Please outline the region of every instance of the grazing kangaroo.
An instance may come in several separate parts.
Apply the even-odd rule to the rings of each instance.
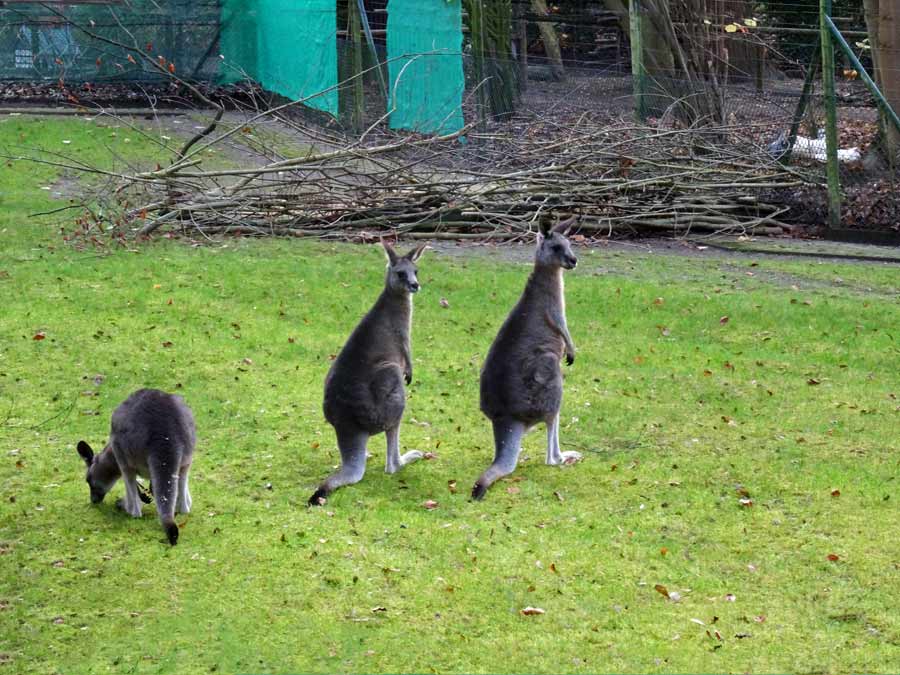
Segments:
[[[330,368],[325,380],[323,409],[325,417],[335,430],[342,463],[341,468],[324,480],[308,501],[310,505],[321,505],[329,494],[338,488],[361,480],[366,468],[367,441],[371,436],[385,431],[387,443],[386,473],[394,473],[404,465],[423,457],[420,451],[412,451],[399,455],[399,429],[406,398],[404,382],[408,385],[412,378],[412,363],[410,349],[410,334],[413,308],[411,295],[419,291],[416,263],[427,245],[422,244],[400,257],[388,243],[382,241],[388,260],[384,289],[372,308],[358,324]]]
[[[149,503],[150,498],[141,493],[136,479],[137,475],[149,478],[157,504],[159,518],[171,545],[177,544],[179,531],[174,519],[174,512],[189,513],[192,499],[188,487],[188,476],[196,440],[194,419],[191,411],[181,397],[152,389],[142,389],[133,393],[113,411],[109,441],[103,451],[95,455],[89,444],[84,441],[78,442],[77,451],[87,465],[86,480],[89,484],[92,503],[100,503],[121,475],[126,489],[124,500],[116,501],[118,506],[135,518],[141,517],[141,502]]]
[[[521,439],[529,428],[542,421],[547,425],[547,464],[555,465],[577,461],[582,455],[577,452],[561,452],[559,444],[559,414],[564,384],[559,360],[565,354],[567,366],[574,362],[576,351],[566,323],[562,269],[573,269],[578,261],[565,234],[575,221],[574,217],[548,230],[543,229],[538,235],[534,267],[522,295],[500,329],[490,349],[481,372],[480,391],[481,411],[492,421],[495,444],[494,461],[475,483],[472,493],[474,499],[481,500],[492,483],[515,470],[519,455]]]

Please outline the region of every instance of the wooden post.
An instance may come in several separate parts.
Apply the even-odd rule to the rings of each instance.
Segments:
[[[835,69],[833,43],[826,18],[830,16],[832,4],[831,0],[820,0],[820,39],[822,55],[822,71],[824,100],[826,115],[825,137],[826,143],[826,162],[828,209],[828,228],[839,228],[841,220],[841,193],[837,150],[838,146],[835,82]]]
[[[766,52],[766,46],[761,42],[756,45],[755,73],[756,87],[757,92],[763,92],[764,88],[764,76]]]
[[[365,110],[363,73],[362,30],[359,9],[355,0],[348,0],[349,28],[351,35],[352,47],[351,70],[353,98],[353,103],[351,113],[351,126],[354,131],[359,132],[363,129]]]
[[[629,20],[631,55],[631,66],[633,82],[633,95],[635,102],[635,116],[638,122],[644,122],[646,118],[647,100],[646,102],[644,61],[643,57],[641,4],[640,0],[629,0]]]

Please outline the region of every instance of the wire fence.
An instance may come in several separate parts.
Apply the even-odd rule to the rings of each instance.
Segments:
[[[170,74],[202,85],[223,99],[239,88],[258,94],[263,90],[290,100],[302,98],[327,123],[352,135],[367,132],[372,139],[395,128],[444,134],[474,123],[480,135],[520,133],[534,119],[544,120],[541,133],[561,133],[587,116],[597,124],[631,118],[639,107],[646,111],[645,123],[663,128],[684,127],[678,109],[691,105],[697,88],[674,63],[658,57],[646,74],[642,97],[636,98],[627,16],[602,7],[602,3],[573,0],[547,4],[540,0],[495,0],[507,10],[501,25],[492,24],[485,0],[445,0],[435,3],[404,0],[311,0],[301,7],[285,1],[250,7],[232,0],[132,0],[126,4],[46,5],[11,3],[0,5],[0,76],[9,102],[23,86],[51,89],[59,101],[102,100],[103,86],[137,86],[136,104],[169,84]],[[818,1],[780,1],[763,6],[731,1],[715,34],[716,80],[711,83],[718,101],[717,122],[731,142],[781,152],[803,92],[804,80],[818,48]],[[888,167],[865,162],[877,137],[878,110],[855,70],[840,53],[836,54],[842,185],[855,186],[888,173]],[[824,98],[818,79],[813,79],[793,156],[812,173],[824,172]],[[834,18],[866,68],[871,68],[861,3],[835,1]],[[652,58],[653,44],[643,48]]]

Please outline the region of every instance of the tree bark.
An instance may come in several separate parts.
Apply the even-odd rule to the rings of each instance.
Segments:
[[[864,0],[865,15],[873,61],[873,79],[895,112],[900,112],[900,34],[900,0]],[[880,119],[880,132],[884,142],[886,152],[892,159],[900,149],[900,132],[881,114]]]
[[[565,72],[557,32],[556,25],[552,23],[541,21],[538,25],[548,62],[555,80],[561,80],[565,78]],[[531,0],[531,6],[533,11],[537,14],[544,16],[549,16],[548,8],[545,0]]]

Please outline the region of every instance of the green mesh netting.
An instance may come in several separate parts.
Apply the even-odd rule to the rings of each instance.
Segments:
[[[219,10],[216,0],[130,0],[122,4],[71,5],[52,3],[45,7],[35,3],[0,4],[0,78],[8,80],[83,82],[136,81],[165,81],[166,75],[147,66],[130,47],[138,47],[153,58],[162,57],[175,68],[178,75],[189,79],[208,80],[214,76],[217,68],[216,38],[219,25]],[[93,39],[88,32],[125,45],[121,47]]]
[[[462,16],[460,0],[390,0],[388,6],[387,34],[388,64],[390,83],[389,105],[393,106],[390,118],[390,127],[397,129],[407,129],[423,133],[448,133],[459,130],[464,124],[461,103],[465,84],[462,59]]]
[[[306,101],[306,105],[336,115],[338,111],[338,92],[333,87],[337,83],[336,0],[305,0],[299,3],[294,0],[222,0],[222,27],[220,38],[221,52],[224,58],[220,82],[227,84],[249,77],[268,90],[294,100],[324,92]]]

